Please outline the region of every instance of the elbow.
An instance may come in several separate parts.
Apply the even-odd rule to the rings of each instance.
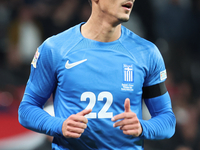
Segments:
[[[24,120],[23,122],[24,118],[23,120],[23,114],[22,116],[23,112],[23,108],[21,107],[23,107],[21,103],[18,109],[18,120],[20,124],[24,127],[25,127]]]
[[[175,134],[176,122],[176,118],[173,112],[170,112],[170,114],[168,114],[168,117],[164,116],[167,118],[168,118],[166,123],[165,121],[166,128],[167,127],[165,131],[164,133],[163,131],[163,137],[160,139],[169,139]]]
[[[23,103],[25,102],[21,102],[19,107],[18,110],[18,121],[23,127],[28,128],[29,123],[28,123],[27,119],[29,112],[26,108],[26,104]]]
[[[172,113],[171,118],[169,122],[169,128],[170,126],[169,131],[169,133],[167,137],[168,139],[172,137],[175,133],[176,123],[176,118],[173,112]]]
[[[159,138],[157,139],[169,139],[175,134],[176,122],[176,118],[173,112],[171,110],[167,115],[163,116],[164,117],[163,120],[164,125],[163,123],[162,126],[158,131],[159,132],[163,134],[160,134]]]

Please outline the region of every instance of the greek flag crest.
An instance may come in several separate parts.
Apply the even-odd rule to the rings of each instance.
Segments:
[[[123,79],[124,83],[133,83],[134,81],[134,77],[133,64],[123,64]]]

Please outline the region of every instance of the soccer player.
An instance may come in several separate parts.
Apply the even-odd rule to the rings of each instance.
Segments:
[[[52,149],[55,150],[135,150],[143,150],[143,139],[149,139],[156,140],[169,138],[174,134],[176,120],[172,110],[170,97],[164,83],[167,77],[164,61],[159,51],[154,44],[140,37],[121,25],[122,22],[128,21],[135,0],[91,0],[92,12],[89,20],[85,23],[81,23],[59,34],[49,38],[38,48],[32,62],[31,72],[22,101],[19,107],[19,122],[25,127],[31,130],[53,136]],[[42,109],[45,103],[53,92],[55,117],[51,116]],[[142,99],[144,99],[152,117],[149,121],[142,120]]]

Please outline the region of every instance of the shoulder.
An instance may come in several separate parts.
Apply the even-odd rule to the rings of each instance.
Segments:
[[[136,34],[130,30],[123,26],[122,25],[123,39],[122,38],[123,42],[132,44],[133,45],[136,47],[136,45],[139,49],[140,47],[140,50],[148,50],[149,52],[152,51],[157,50],[157,48],[153,42],[152,44],[152,42],[145,39]]]
[[[72,27],[62,32],[47,39],[40,45],[39,50],[40,51],[45,51],[52,54],[52,56],[58,57],[60,56],[64,56],[68,51],[69,50],[75,45],[80,42],[83,38],[80,33],[80,25],[82,24],[78,24],[78,25]]]
[[[73,46],[77,44],[82,38],[80,35],[80,24],[79,24],[75,26],[70,28],[71,29],[65,30],[65,31],[51,37],[50,37],[47,39],[39,46],[38,51],[40,55],[40,59],[46,62],[47,61],[55,65],[52,66],[56,66],[59,64],[58,62],[62,61],[63,58]]]
[[[54,48],[61,47],[67,44],[70,45],[68,44],[73,43],[75,42],[82,39],[82,37],[80,35],[80,24],[77,25],[72,27],[62,32],[47,39],[44,43],[48,45],[50,47]]]
[[[123,26],[122,27],[122,36],[120,43],[131,53],[135,53],[133,54],[141,57],[139,58],[150,59],[153,57],[161,57],[160,51],[159,50],[155,44],[150,41],[147,40],[139,36],[130,30]]]

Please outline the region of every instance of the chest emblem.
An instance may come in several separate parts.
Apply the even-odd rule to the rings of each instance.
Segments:
[[[121,90],[124,91],[134,91],[133,86],[134,88],[134,71],[133,64],[123,64],[123,71],[122,69],[123,73],[123,81]]]
[[[128,64],[130,65],[126,64],[123,64],[123,68],[124,78],[124,82],[127,83],[133,83],[134,81],[134,75],[133,68],[133,64]]]

